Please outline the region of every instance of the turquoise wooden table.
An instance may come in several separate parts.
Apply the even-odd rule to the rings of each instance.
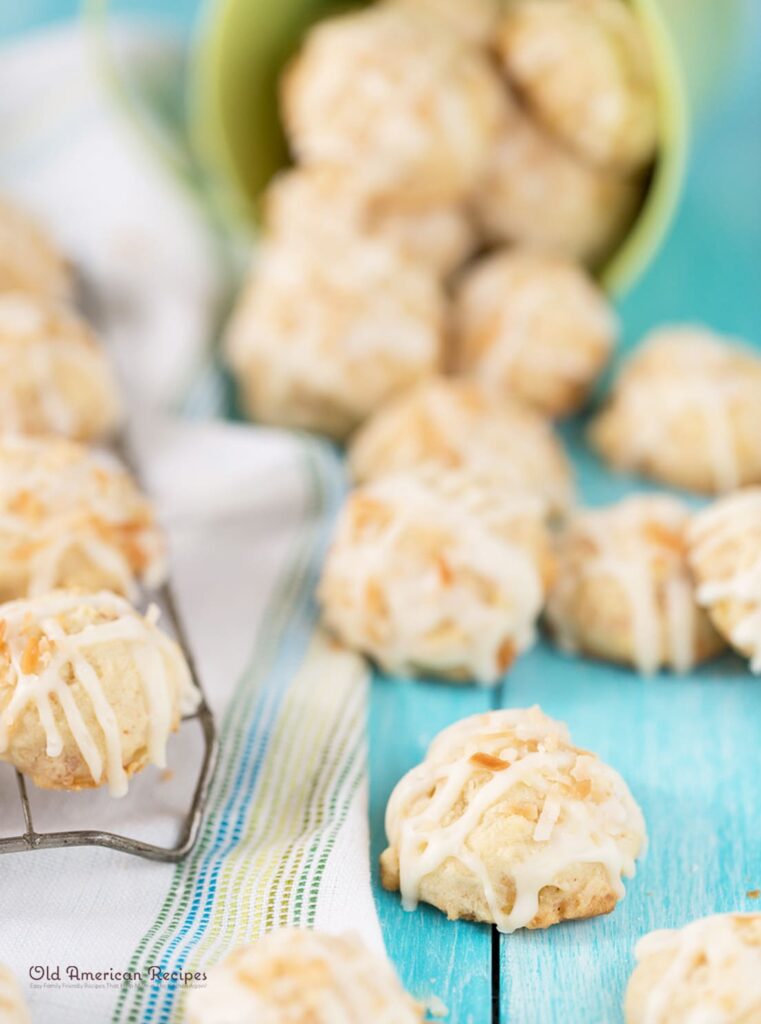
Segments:
[[[761,827],[759,781],[761,774],[761,680],[751,678],[741,660],[728,656],[683,679],[665,676],[647,680],[603,664],[571,660],[541,642],[496,690],[459,688],[423,681],[412,683],[379,677],[374,680],[370,713],[371,821],[374,862],[384,845],[383,814],[389,792],[402,774],[419,760],[435,732],[460,717],[493,707],[541,705],[547,713],[567,721],[578,744],[595,750],[623,774],[645,811],[651,846],[617,911],[605,918],[503,937],[485,926],[449,922],[431,907],[405,914],[396,895],[383,892],[374,873],[377,901],[388,949],[406,985],[420,997],[437,996],[447,1008],[449,1024],[620,1024],[622,996],[636,939],[650,928],[680,925],[692,918],[715,911],[761,909],[747,894],[761,887]],[[696,124],[685,193],[670,237],[647,273],[619,305],[624,327],[624,349],[655,323],[671,320],[698,320],[761,344],[761,66],[761,6],[748,0],[746,22],[719,92],[710,97]],[[603,503],[628,491],[634,482],[609,476],[580,445],[581,425],[572,423],[565,432],[576,463],[580,494],[587,503]],[[0,37],[73,14],[77,0],[28,0],[23,4],[0,4]],[[196,12],[195,0],[166,0],[159,6],[144,0],[116,6],[171,18],[186,28]]]
[[[487,691],[377,677],[374,684],[370,720],[371,756],[371,812],[374,858],[384,846],[383,817],[386,798],[398,778],[421,758],[434,733],[457,718],[490,708],[539,704],[546,712],[568,722],[576,743],[594,750],[623,774],[645,811],[651,847],[617,910],[604,918],[502,937],[482,925],[449,922],[431,907],[405,914],[396,895],[383,892],[375,875],[377,898],[388,948],[405,982],[417,995],[437,995],[448,1007],[451,1024],[621,1024],[623,987],[633,966],[633,946],[639,936],[652,928],[682,925],[692,918],[717,911],[761,909],[748,893],[761,887],[761,679],[753,679],[739,660],[729,655],[684,679],[664,675],[648,680],[607,665],[570,659],[543,643],[517,663],[499,690]],[[761,346],[761,184],[761,6],[750,3],[730,68],[718,93],[708,97],[696,120],[686,188],[673,228],[661,252],[637,286],[619,304],[626,349],[656,323],[678,320],[701,321]],[[565,433],[576,465],[580,497],[589,505],[614,500],[642,482],[611,477],[581,445],[582,424],[570,424]]]

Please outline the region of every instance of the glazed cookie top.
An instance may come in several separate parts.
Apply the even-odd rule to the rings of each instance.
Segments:
[[[188,1000],[189,1024],[243,1024],[254,1021],[258,1024],[387,1024],[416,1024],[423,1021],[422,1008],[405,993],[388,961],[367,951],[355,935],[334,936],[304,929],[285,928],[271,932],[254,944],[239,948],[210,971],[207,986],[192,991]]]
[[[458,370],[526,400],[550,416],[566,415],[576,407],[578,388],[584,394],[604,366],[615,343],[618,329],[616,317],[600,289],[581,267],[559,256],[527,247],[499,250],[476,262],[460,279],[455,302],[455,363]],[[560,381],[573,397],[556,397],[550,387],[553,381]]]
[[[114,458],[63,439],[0,438],[0,549],[9,563],[22,562],[29,568],[28,592],[32,595],[48,591],[60,583],[60,568],[72,549],[81,546],[85,555],[129,597],[136,596],[135,579],[140,578],[149,588],[159,585],[165,577],[165,540],[155,521],[152,506]]]
[[[546,127],[587,160],[622,171],[636,170],[649,162],[654,156],[658,129],[657,97],[648,43],[637,15],[618,0],[520,0],[508,6],[499,33],[499,47],[508,74]]]
[[[444,321],[444,294],[438,277],[430,270],[402,257],[397,249],[377,240],[363,239],[332,247],[318,244],[300,245],[278,240],[262,247],[250,281],[236,308],[225,339],[227,354],[253,415],[266,423],[319,430],[341,440],[386,400],[439,369],[442,352]]]
[[[349,454],[350,469],[354,478],[360,482],[426,463],[436,463],[448,468],[473,467],[503,483],[508,493],[523,492],[533,493],[545,499],[550,513],[563,513],[574,499],[570,466],[562,447],[547,421],[536,412],[516,399],[498,398],[477,382],[447,378],[431,378],[385,406],[363,426],[353,440]]]
[[[552,136],[506,93],[508,113],[497,143],[492,148],[483,180],[473,197],[474,212],[480,226],[490,242],[530,245],[593,265],[598,265],[631,221],[642,195],[642,185],[639,181],[585,162]]]
[[[449,203],[404,205],[393,201],[393,197],[375,197],[366,195],[350,170],[322,164],[295,168],[279,174],[268,188],[265,201],[265,229],[268,237],[296,245],[317,244],[333,249],[362,238],[379,240],[398,250],[403,257],[442,274],[449,273],[469,255],[476,243],[475,231],[463,206]]]
[[[275,243],[263,248],[228,332],[228,353],[234,366],[245,366],[248,354],[263,348],[269,350],[272,336],[286,340],[271,356],[272,364],[294,365],[299,375],[308,374],[319,381],[345,386],[343,367],[384,354],[403,363],[436,362],[444,307],[442,296],[434,275],[405,259],[392,247],[376,241],[364,241],[327,252],[320,248]],[[341,357],[338,361],[328,358],[333,350]],[[273,388],[279,375],[274,373]]]
[[[476,184],[503,112],[501,82],[484,54],[409,4],[382,5],[322,22],[313,28],[282,81],[282,102],[285,125],[297,158],[304,163],[324,163],[351,167],[365,189],[417,202],[461,200]]]
[[[644,674],[656,671],[662,660],[662,620],[665,613],[668,661],[678,670],[685,671],[694,664],[695,618],[696,612],[692,584],[686,561],[686,532],[690,519],[688,509],[676,499],[659,495],[633,495],[612,506],[580,511],[571,521],[559,542],[559,574],[551,601],[552,620],[563,646],[574,650],[578,640],[574,626],[565,613],[568,606],[574,607],[579,582],[609,579],[617,583],[628,604],[632,621],[634,663]],[[660,587],[665,588],[665,608],[661,608],[657,593]]]
[[[744,463],[757,468],[761,463],[761,434],[757,420],[761,406],[761,359],[752,351],[705,328],[685,325],[661,328],[648,335],[626,363],[616,381],[609,400],[591,427],[591,441],[618,464],[634,468],[660,460],[664,452],[682,444],[682,460],[707,460],[713,491],[732,491],[744,481]],[[682,440],[685,423],[691,417],[702,426],[702,434]],[[738,431],[747,416],[756,417],[738,443]]]
[[[627,1021],[631,1024],[687,1024],[694,1021],[709,1021],[713,1024],[736,1024],[761,1020],[761,914],[726,913],[699,919],[678,930],[659,930],[644,936],[637,944],[635,954],[639,965],[634,973],[627,996]]]
[[[68,271],[63,260],[47,236],[37,223],[17,207],[0,197],[0,292],[16,291],[53,299],[66,299],[71,288]]]
[[[121,405],[112,371],[101,348],[84,320],[64,306],[15,292],[0,295],[0,375],[7,375],[11,382],[19,379],[20,367],[29,380],[24,382],[24,396],[19,395],[12,385],[4,388],[0,397],[0,419],[6,431],[24,433],[26,391],[31,388],[45,422],[45,432],[77,437],[81,433],[80,416],[70,400],[61,393],[58,378],[64,365],[74,378],[81,374],[97,383],[99,395],[98,432],[104,434],[114,431],[121,420]]]
[[[541,499],[528,495],[508,495],[492,481],[471,470],[444,470],[432,464],[411,471],[385,476],[354,492],[348,500],[326,563],[320,594],[328,623],[346,640],[369,649],[383,664],[398,671],[430,670],[463,672],[483,683],[491,683],[505,672],[516,656],[532,643],[551,565]]]
[[[0,292],[0,339],[4,341],[11,340],[19,340],[28,344],[38,338],[73,339],[91,348],[97,348],[97,344],[89,328],[70,308],[63,304],[41,297],[29,295],[16,291]]]
[[[688,534],[690,562],[698,581],[697,598],[699,603],[710,610],[719,603],[730,602],[737,605],[737,614],[730,614],[729,639],[737,648],[750,654],[752,671],[761,673],[761,487],[744,489],[721,499],[695,516]]]
[[[125,644],[142,681],[150,713],[149,760],[164,768],[167,739],[174,724],[173,689],[179,687],[179,702],[185,712],[197,705],[197,694],[181,651],[156,625],[159,610],[153,605],[144,618],[125,600],[107,591],[88,596],[66,591],[53,591],[39,597],[0,604],[0,692],[11,691],[0,712],[0,755],[8,748],[10,735],[27,707],[34,706],[46,737],[46,752],[51,758],[61,755],[65,742],[55,718],[53,703],[60,707],[68,727],[96,784],[105,776],[113,796],[123,795],[127,789],[127,777],[123,763],[119,720],[104,691],[98,673],[87,657],[90,652],[106,652],[111,645]],[[98,738],[89,729],[70,690],[76,681],[91,701],[105,745],[105,759],[100,752]],[[169,680],[168,664],[174,678]]]
[[[559,873],[577,863],[599,863],[605,868],[616,895],[623,896],[621,877],[634,874],[635,860],[646,843],[643,817],[620,775],[594,755],[573,746],[566,726],[544,715],[538,707],[526,709],[506,709],[472,716],[452,725],[434,739],[423,762],[404,777],[393,791],[386,811],[386,830],[390,845],[398,850],[401,895],[408,910],[417,904],[422,879],[454,857],[479,879],[499,930],[509,932],[527,925],[537,914],[540,893]],[[511,869],[515,886],[515,900],[508,913],[489,873],[489,851],[482,851],[473,834],[484,819],[493,814],[523,816],[533,823],[530,835],[516,849]]]
[[[468,4],[463,4],[461,0],[386,0],[389,2],[407,6],[412,10],[426,13],[440,21],[459,37],[477,45],[486,46],[491,43],[497,26],[500,6],[499,0],[468,0]]]

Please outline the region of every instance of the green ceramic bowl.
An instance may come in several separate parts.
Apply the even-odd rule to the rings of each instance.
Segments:
[[[287,151],[277,112],[277,82],[282,69],[312,22],[352,5],[319,0],[215,0],[207,5],[198,34],[190,81],[190,127],[197,156],[214,187],[219,204],[231,222],[245,222],[255,230],[261,193],[273,174],[287,163]],[[736,0],[655,0],[632,0],[642,17],[655,56],[661,115],[661,143],[650,187],[638,219],[600,275],[604,283],[612,292],[621,292],[634,282],[654,255],[667,230],[676,209],[684,177],[688,146],[688,124],[684,62],[676,44],[684,37],[683,27],[716,16],[717,9],[732,5]]]

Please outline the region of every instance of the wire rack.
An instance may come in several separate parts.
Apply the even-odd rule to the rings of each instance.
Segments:
[[[211,781],[217,758],[217,736],[213,715],[206,701],[170,587],[165,585],[156,595],[166,609],[172,628],[188,662],[192,678],[201,696],[199,705],[195,712],[183,718],[183,724],[197,720],[201,728],[204,746],[199,772],[189,809],[183,818],[176,843],[171,846],[156,845],[108,831],[93,829],[76,829],[50,832],[38,831],[34,824],[26,781],[20,773],[15,774],[25,827],[23,834],[0,838],[0,854],[59,848],[90,846],[103,847],[156,861],[179,862],[191,851],[198,837]]]
[[[16,780],[25,828],[24,834],[0,838],[0,854],[27,852],[47,849],[90,846],[103,847],[151,860],[175,863],[183,859],[193,848],[198,838],[218,753],[217,733],[213,714],[206,700],[170,584],[166,584],[155,592],[155,596],[165,610],[175,637],[187,661],[192,679],[200,696],[198,709],[182,719],[183,727],[196,719],[202,732],[203,748],[199,772],[189,808],[181,821],[177,840],[173,846],[162,846],[108,831],[89,828],[44,832],[35,828],[25,777],[16,771]],[[112,450],[138,482],[140,476],[126,436],[121,436],[112,446]],[[87,302],[80,301],[80,307],[94,319],[91,297]],[[84,284],[79,281],[80,292]]]

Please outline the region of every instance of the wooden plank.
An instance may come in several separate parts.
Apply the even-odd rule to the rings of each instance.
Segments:
[[[378,857],[385,845],[384,816],[387,799],[399,778],[423,758],[427,746],[436,733],[457,719],[491,708],[494,692],[468,686],[462,687],[424,681],[413,682],[377,677],[373,682],[370,709],[370,803],[374,891],[388,952],[408,990],[424,1001],[435,995],[447,1007],[449,1024],[487,1024],[491,1019],[491,929],[465,922],[449,922],[438,910],[422,904],[413,914],[403,911],[398,894],[384,892],[378,878]]]
[[[650,849],[635,878],[627,883],[627,898],[606,918],[557,926],[543,932],[520,932],[500,939],[500,1019],[507,1024],[543,1024],[547,1021],[583,1021],[587,1024],[613,1024],[621,1020],[623,992],[634,963],[632,950],[639,936],[654,928],[679,926],[696,917],[718,911],[759,908],[745,893],[761,886],[761,825],[758,818],[761,718],[761,682],[751,677],[744,663],[730,654],[682,679],[665,674],[645,680],[626,668],[564,656],[545,641],[518,662],[500,690],[501,706],[528,706],[537,702],[549,714],[567,722],[576,743],[594,751],[620,771],[642,807],[650,836]],[[653,490],[647,484],[606,472],[582,443],[583,425],[576,423],[565,429],[585,505],[612,502],[633,490]]]
[[[552,1021],[583,1021],[587,1024],[611,1024],[620,1020],[623,991],[633,964],[632,949],[639,936],[654,928],[679,926],[696,917],[719,911],[760,909],[746,892],[761,887],[761,826],[758,815],[761,682],[751,677],[739,659],[728,656],[685,679],[662,676],[648,681],[613,666],[572,660],[543,645],[519,663],[501,692],[504,706],[541,705],[546,712],[568,722],[576,742],[595,751],[623,774],[644,810],[651,846],[634,879],[627,883],[627,898],[608,917],[554,927],[544,932],[519,932],[501,939],[501,1020],[510,1024],[541,1024]]]

